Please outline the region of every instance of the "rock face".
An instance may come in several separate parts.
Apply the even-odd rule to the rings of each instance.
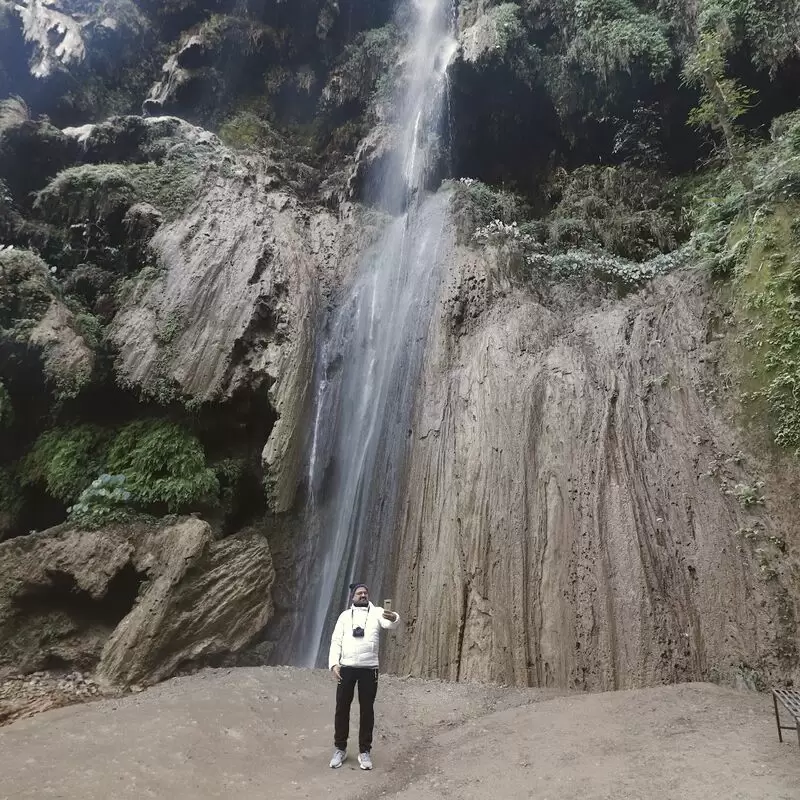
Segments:
[[[699,274],[686,270],[656,281],[649,290],[620,301],[592,302],[569,290],[546,299],[520,287],[479,252],[454,249],[449,285],[430,336],[408,471],[405,509],[395,537],[395,581],[399,612],[409,622],[386,656],[390,670],[453,679],[604,690],[708,678],[731,680],[798,679],[797,526],[792,523],[791,499],[799,488],[745,452],[716,392],[725,374],[715,368],[722,355],[715,334],[721,324],[710,288]]]
[[[268,545],[262,535],[243,533],[216,543],[212,541],[208,527],[193,519],[166,531],[158,531],[146,538],[141,547],[147,561],[164,564],[162,571],[154,577],[130,614],[120,622],[105,645],[97,671],[98,678],[113,684],[157,681],[170,676],[181,664],[201,657],[239,650],[264,628],[272,614],[271,588],[275,577]]]
[[[162,271],[133,282],[109,333],[118,351],[115,370],[119,380],[161,400],[170,395],[201,402],[225,401],[244,392],[269,398],[263,414],[276,414],[277,420],[264,454],[273,509],[285,512],[293,502],[304,439],[302,425],[308,410],[308,391],[312,376],[318,311],[324,293],[358,235],[356,222],[319,207],[306,208],[288,184],[277,177],[281,169],[265,156],[239,156],[223,146],[215,136],[171,117],[144,121],[146,127],[172,126],[170,152],[182,158],[181,144],[190,154],[200,175],[195,198],[180,216],[159,226],[148,246]]]
[[[234,651],[250,641],[266,624],[272,612],[270,592],[274,576],[269,548],[262,535],[245,533],[216,542],[205,522],[191,518],[159,527],[133,526],[101,531],[57,530],[17,538],[0,545],[0,638],[3,642],[0,666],[25,671],[64,665],[96,666],[102,680],[111,684],[148,683],[170,676],[179,665],[201,657]]]
[[[44,78],[60,67],[80,62],[84,59],[86,51],[81,22],[61,8],[64,4],[60,2],[44,2],[40,0],[25,0],[15,5],[22,22],[25,39],[34,46],[35,54],[30,66],[31,72],[35,78]]]
[[[63,397],[74,395],[88,380],[94,367],[95,357],[83,338],[76,330],[74,315],[59,298],[46,264],[31,252],[13,249],[0,250],[0,287],[4,291],[0,303],[0,364],[7,376],[15,366],[16,351],[26,344],[32,353],[40,353],[45,377]]]

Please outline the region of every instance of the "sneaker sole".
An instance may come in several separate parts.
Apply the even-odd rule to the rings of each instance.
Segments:
[[[372,766],[367,766],[363,764],[359,761],[359,765],[360,769],[367,771],[372,769]]]

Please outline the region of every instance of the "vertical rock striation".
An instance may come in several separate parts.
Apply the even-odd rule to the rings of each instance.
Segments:
[[[545,302],[529,289],[519,288],[476,251],[453,251],[450,283],[431,331],[414,427],[404,511],[395,541],[395,578],[400,612],[410,623],[387,654],[391,670],[454,679],[590,689],[617,689],[676,681],[778,675],[797,678],[796,580],[797,530],[775,484],[768,481],[767,516],[759,503],[740,502],[735,495],[765,476],[763,465],[741,453],[739,437],[712,388],[720,384],[716,307],[708,284],[694,271],[682,271],[656,281],[650,289],[619,301],[597,302],[567,290]]]

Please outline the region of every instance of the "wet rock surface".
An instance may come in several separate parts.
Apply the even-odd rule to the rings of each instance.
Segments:
[[[790,500],[798,491],[796,472],[750,453],[719,388],[725,357],[718,334],[723,317],[704,276],[689,269],[655,281],[650,289],[621,300],[602,301],[564,286],[551,295],[521,287],[486,254],[456,249],[451,253],[451,272],[429,340],[408,469],[405,505],[394,542],[398,610],[408,623],[389,659],[393,670],[460,680],[488,680],[528,685],[615,689],[713,677],[736,683],[797,680],[797,532]],[[758,502],[742,501],[743,486],[754,489]]]

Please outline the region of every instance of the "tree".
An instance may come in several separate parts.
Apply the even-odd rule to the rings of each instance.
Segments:
[[[729,28],[724,22],[717,20],[715,24],[700,33],[697,43],[687,59],[683,71],[684,82],[701,90],[701,102],[689,113],[688,123],[700,127],[708,126],[722,133],[728,157],[737,168],[746,189],[752,189],[753,182],[748,170],[741,137],[736,122],[748,109],[755,92],[733,78],[726,75],[727,55],[732,39]]]

